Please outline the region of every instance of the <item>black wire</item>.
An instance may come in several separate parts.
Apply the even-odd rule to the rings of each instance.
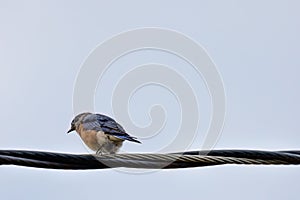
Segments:
[[[223,150],[201,151],[192,151],[162,154],[114,154],[97,156],[89,154],[80,154],[82,155],[51,152],[12,150],[0,150],[0,165],[15,165],[31,167],[54,169],[82,170],[85,169],[102,169],[120,167],[138,168],[157,169],[185,168],[229,164],[242,164],[285,165],[296,165],[300,164],[300,151],[294,150],[296,151],[270,151],[248,150]]]
[[[246,158],[251,159],[255,159],[272,160],[276,158],[277,159],[288,162],[291,164],[298,164],[300,161],[300,151],[271,151],[251,150],[213,150],[211,151],[196,151],[182,152],[178,152],[179,154],[181,153],[184,155],[201,155],[214,156],[229,157]]]

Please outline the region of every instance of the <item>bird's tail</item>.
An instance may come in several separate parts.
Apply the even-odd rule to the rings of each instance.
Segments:
[[[126,140],[138,143],[142,144],[141,143],[138,139],[137,141],[137,138],[130,136],[129,137],[128,136]]]
[[[132,142],[141,143],[136,137],[133,137],[124,132],[120,133],[118,133],[110,134],[118,138],[123,140],[127,140]]]

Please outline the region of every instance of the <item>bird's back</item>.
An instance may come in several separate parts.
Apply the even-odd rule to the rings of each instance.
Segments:
[[[114,137],[117,139],[126,140],[134,142],[141,143],[141,142],[136,139],[137,138],[131,136],[125,132],[124,128],[113,119],[112,118],[105,115],[99,114],[90,114],[85,116],[82,120],[82,126],[84,130],[102,131],[106,134]]]

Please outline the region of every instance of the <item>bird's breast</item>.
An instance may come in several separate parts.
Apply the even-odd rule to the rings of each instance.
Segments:
[[[101,144],[99,144],[98,136],[98,132],[93,130],[87,130],[85,131],[81,131],[79,134],[82,139],[84,142],[91,150],[96,151],[100,148]],[[104,140],[101,141],[104,142]]]
[[[99,150],[104,153],[116,153],[120,148],[121,147],[124,140],[118,138],[108,134],[106,134],[102,131],[90,130],[85,130],[83,126],[79,126],[77,130],[76,130],[84,142],[91,150],[95,151],[99,151]]]

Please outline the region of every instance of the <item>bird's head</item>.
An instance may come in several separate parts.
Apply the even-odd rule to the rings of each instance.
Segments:
[[[78,114],[72,121],[71,124],[71,128],[66,132],[69,133],[73,131],[77,130],[77,129],[80,125],[85,116],[86,116],[92,113],[89,113],[85,112],[85,113]]]

